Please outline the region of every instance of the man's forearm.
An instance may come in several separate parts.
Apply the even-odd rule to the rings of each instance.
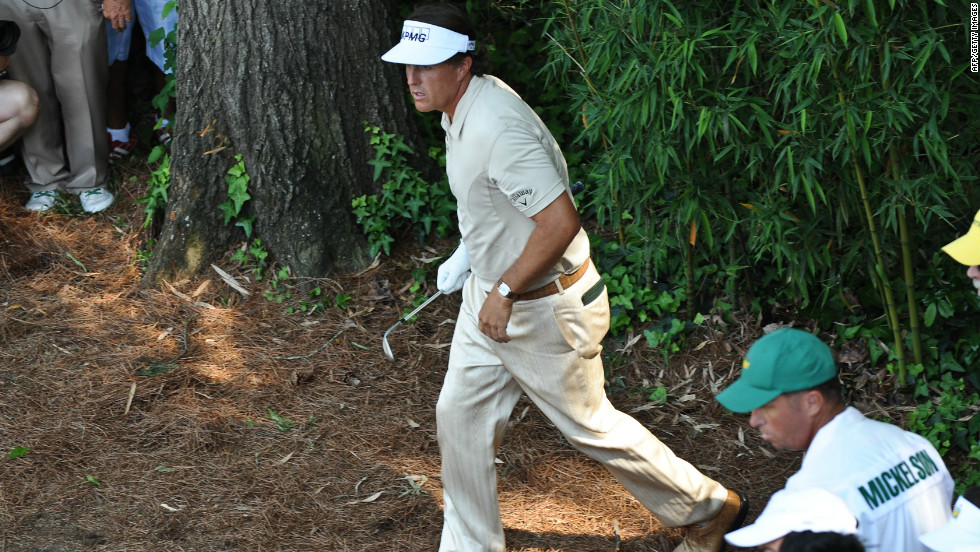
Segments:
[[[514,264],[505,271],[501,278],[516,293],[526,292],[558,263],[568,246],[579,232],[581,225],[578,213],[567,194],[563,194],[532,218],[536,224],[523,251]]]

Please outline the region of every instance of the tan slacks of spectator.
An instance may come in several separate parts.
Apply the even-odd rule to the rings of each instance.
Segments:
[[[463,288],[463,305],[457,321],[446,378],[437,405],[437,430],[442,459],[444,499],[444,523],[440,552],[502,552],[506,548],[498,503],[495,455],[511,413],[523,391],[576,448],[604,465],[616,479],[666,526],[685,526],[713,519],[726,500],[727,489],[678,457],[635,419],[615,409],[605,395],[600,343],[609,326],[609,302],[605,291],[589,305],[582,305],[582,295],[600,278],[593,265],[582,278],[559,295],[515,303],[507,332],[513,340],[506,344],[495,343],[478,331],[477,317],[486,295],[471,276]]]
[[[23,0],[1,0],[0,18],[16,21],[22,32],[16,53],[11,57],[10,77],[28,83],[38,94],[40,101],[40,113],[34,125],[23,137],[23,159],[32,182],[27,185],[31,192],[60,189],[77,194],[84,190],[105,186],[108,167],[108,143],[106,135],[106,120],[107,50],[101,3],[90,0],[33,0],[30,5]]]

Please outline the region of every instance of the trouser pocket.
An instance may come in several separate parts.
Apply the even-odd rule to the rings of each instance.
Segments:
[[[609,328],[610,314],[608,296],[603,280],[600,278],[596,283],[590,286],[580,297],[567,292],[563,301],[555,305],[554,312],[557,325],[569,346],[576,350],[579,356],[586,359],[592,359],[602,351],[601,342]]]

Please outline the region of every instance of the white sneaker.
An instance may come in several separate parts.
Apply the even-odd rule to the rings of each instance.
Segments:
[[[79,194],[80,203],[84,211],[90,213],[97,213],[109,207],[114,202],[114,196],[106,187],[101,187],[90,190],[84,191]]]
[[[57,192],[53,190],[49,190],[47,191],[39,191],[32,194],[29,200],[25,205],[25,208],[32,211],[45,211],[51,208],[55,203],[57,196]]]

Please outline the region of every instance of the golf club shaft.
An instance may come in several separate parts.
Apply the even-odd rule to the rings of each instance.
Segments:
[[[411,318],[423,309],[434,300],[444,293],[440,290],[427,299],[425,302],[420,305],[414,310],[400,319],[399,322],[404,322]]]

